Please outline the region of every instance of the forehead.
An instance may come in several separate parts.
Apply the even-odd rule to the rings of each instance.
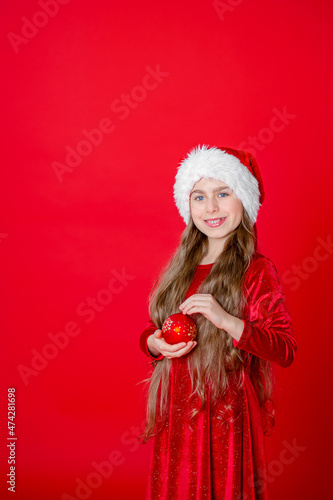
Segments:
[[[205,190],[210,191],[214,189],[220,188],[229,187],[226,183],[220,180],[212,178],[202,178],[194,184],[191,191],[192,192],[195,190]]]

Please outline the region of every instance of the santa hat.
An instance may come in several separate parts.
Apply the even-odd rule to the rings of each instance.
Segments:
[[[250,153],[244,151],[223,147],[211,147],[204,145],[199,145],[191,150],[186,157],[181,159],[179,163],[174,186],[174,198],[180,214],[187,225],[190,219],[190,210],[189,197],[194,184],[202,178],[213,178],[225,182],[242,203],[251,220],[255,225],[259,209],[263,202],[265,194],[262,179],[259,168],[255,159]]]

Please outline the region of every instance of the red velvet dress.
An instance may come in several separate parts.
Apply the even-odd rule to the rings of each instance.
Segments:
[[[250,378],[251,360],[254,355],[287,368],[293,361],[297,347],[293,334],[290,317],[284,303],[284,295],[275,266],[270,259],[256,252],[246,274],[244,284],[247,301],[243,314],[244,329],[238,343],[234,338],[233,345],[242,350],[243,359],[248,359],[242,388],[236,391],[231,379],[229,395],[233,397],[230,411],[235,418],[224,422],[217,418],[219,406],[232,401],[227,397],[213,405],[208,402],[195,418],[194,425],[190,426],[187,411],[192,408],[189,397],[191,388],[186,356],[173,359],[170,373],[168,417],[164,427],[153,439],[153,450],[145,500],[268,500],[267,470],[263,429],[258,399]],[[209,273],[213,264],[198,265],[186,297],[192,296]],[[162,355],[154,358],[147,349],[147,339],[157,328],[150,319],[140,338],[140,346],[144,353],[152,359],[157,360],[163,359]]]

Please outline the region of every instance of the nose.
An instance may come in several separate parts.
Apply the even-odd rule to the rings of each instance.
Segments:
[[[212,198],[213,199],[208,199],[206,205],[206,211],[210,213],[216,211],[216,208],[218,211],[218,203],[216,199]]]

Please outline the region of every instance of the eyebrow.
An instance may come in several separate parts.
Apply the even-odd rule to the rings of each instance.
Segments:
[[[222,190],[229,189],[229,187],[227,186],[222,186],[221,188],[221,186],[213,190],[213,192],[217,192]],[[205,193],[204,191],[200,190],[195,190],[191,192],[191,196],[194,193]]]

